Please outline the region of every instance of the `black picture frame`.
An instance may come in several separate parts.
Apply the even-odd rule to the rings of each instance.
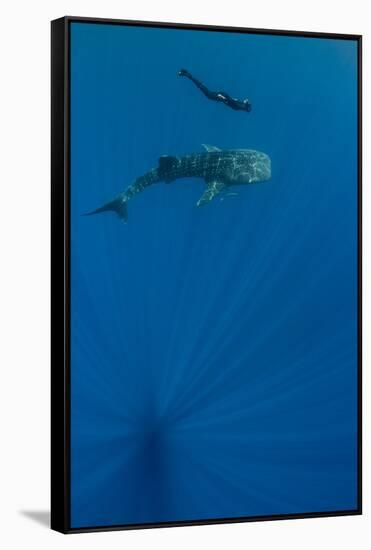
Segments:
[[[214,524],[355,515],[362,514],[362,35],[355,35],[279,30],[271,30],[216,26],[77,17],[66,16],[51,22],[51,528],[62,533],[70,533],[178,526]],[[196,30],[204,31],[289,36],[301,36],[317,38],[352,40],[357,42],[358,58],[358,254],[358,461],[358,504],[356,509],[331,512],[320,512],[265,516],[227,518],[195,521],[185,521],[78,528],[71,528],[70,521],[70,316],[70,92],[70,24],[75,21],[85,23]]]

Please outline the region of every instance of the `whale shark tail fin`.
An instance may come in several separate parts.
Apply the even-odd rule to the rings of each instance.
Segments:
[[[128,218],[127,205],[127,201],[122,199],[123,198],[119,197],[105,204],[101,207],[93,211],[89,212],[83,215],[89,216],[105,212],[115,212],[122,221],[126,223]]]

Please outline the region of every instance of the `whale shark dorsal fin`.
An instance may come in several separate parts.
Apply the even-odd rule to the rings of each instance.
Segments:
[[[208,153],[209,152],[216,152],[221,151],[221,149],[215,146],[214,146],[207,144],[202,144],[202,145]]]
[[[179,158],[175,156],[164,155],[164,156],[159,157],[158,164],[158,175],[165,183],[169,183],[175,179],[172,175],[172,172],[179,162]]]
[[[159,168],[162,169],[168,169],[174,166],[178,161],[177,157],[173,156],[165,155],[161,156],[160,156],[158,161],[159,163]]]
[[[197,203],[197,206],[202,206],[208,203],[209,202],[226,187],[226,186],[227,185],[220,181],[207,181],[207,186],[204,192],[200,198]]]

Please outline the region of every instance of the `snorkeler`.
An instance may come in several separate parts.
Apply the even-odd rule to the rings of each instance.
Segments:
[[[184,76],[190,79],[204,94],[207,98],[215,101],[219,101],[225,104],[230,107],[234,110],[238,111],[239,110],[243,111],[250,112],[252,107],[248,99],[240,100],[233,98],[225,92],[210,91],[201,81],[194,77],[191,73],[184,69],[182,69],[178,72],[178,76]]]

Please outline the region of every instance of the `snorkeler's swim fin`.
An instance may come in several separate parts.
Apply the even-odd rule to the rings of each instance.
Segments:
[[[128,218],[127,205],[127,201],[120,196],[113,200],[107,203],[101,207],[91,212],[84,214],[85,216],[97,214],[105,212],[115,212],[122,221],[126,222]]]

